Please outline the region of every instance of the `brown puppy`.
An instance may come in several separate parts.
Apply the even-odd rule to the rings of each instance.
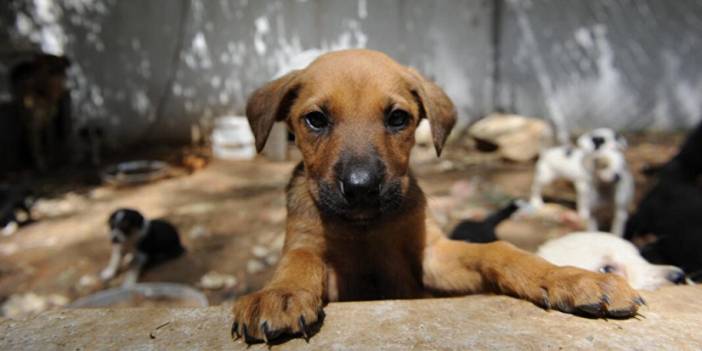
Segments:
[[[448,240],[429,216],[425,198],[408,167],[410,150],[414,142],[414,130],[422,117],[429,120],[436,149],[438,154],[455,121],[455,108],[441,89],[418,74],[381,53],[367,50],[346,50],[323,55],[305,69],[292,72],[260,88],[248,99],[247,114],[260,151],[274,122],[286,121],[304,158],[295,170],[287,190],[287,230],[282,258],[271,280],[262,290],[240,298],[234,303],[232,336],[243,336],[246,342],[267,341],[284,334],[307,336],[309,326],[321,320],[323,303],[334,301],[409,298],[489,292],[503,293],[525,299],[544,307],[599,317],[627,317],[635,315],[643,299],[618,275],[595,273],[570,267],[560,268],[504,242],[474,244]]]

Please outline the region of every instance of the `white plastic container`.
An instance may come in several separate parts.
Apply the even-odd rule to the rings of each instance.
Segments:
[[[240,116],[224,116],[216,119],[212,135],[212,143],[214,157],[225,160],[249,160],[254,158],[256,154],[255,141],[246,117]]]

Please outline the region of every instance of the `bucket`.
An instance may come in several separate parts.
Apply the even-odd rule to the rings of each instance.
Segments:
[[[254,158],[256,154],[255,142],[253,134],[250,129],[246,117],[240,116],[226,116],[216,119],[212,135],[213,154],[215,158],[226,160],[249,160]]]

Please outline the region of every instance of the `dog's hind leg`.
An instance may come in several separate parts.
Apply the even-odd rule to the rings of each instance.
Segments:
[[[590,185],[589,181],[580,180],[575,182],[575,186],[577,197],[577,212],[579,216],[586,224],[588,231],[597,231],[597,223],[591,214],[591,209],[595,200],[596,202],[596,197],[593,193],[595,190]]]
[[[548,184],[554,180],[554,178],[550,171],[541,163],[537,163],[535,172],[534,173],[534,178],[532,182],[530,200],[531,205],[537,208],[543,206],[543,200],[542,195],[543,187]]]
[[[632,177],[630,176],[624,177],[620,180],[615,192],[614,201],[615,212],[611,228],[611,232],[619,237],[623,237],[628,216],[628,208],[634,193],[634,185]]]
[[[625,225],[628,217],[628,212],[626,208],[621,208],[617,206],[611,228],[611,233],[615,234],[616,236],[623,237]]]
[[[582,314],[597,317],[630,317],[635,315],[643,301],[621,276],[610,274],[595,273],[572,267],[557,267],[541,258],[516,248],[510,244],[500,241],[487,244],[474,244],[450,240],[444,238],[435,241],[425,249],[423,266],[424,272],[423,282],[428,290],[452,294],[462,294],[491,291],[521,298],[548,309],[553,308],[567,313]]]

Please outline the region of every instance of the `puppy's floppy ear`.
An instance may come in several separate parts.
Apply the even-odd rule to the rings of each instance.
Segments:
[[[440,156],[445,142],[451,131],[456,121],[456,111],[454,106],[450,99],[441,88],[434,83],[425,78],[414,69],[408,68],[409,73],[414,86],[412,92],[418,102],[420,109],[421,117],[429,120],[433,141],[437,155]]]
[[[301,71],[296,70],[266,84],[262,87],[258,89],[249,97],[246,108],[246,115],[255,138],[256,146],[258,153],[262,150],[273,126],[274,122],[285,120],[289,112],[291,106],[297,95],[297,91],[299,86],[296,79]]]

